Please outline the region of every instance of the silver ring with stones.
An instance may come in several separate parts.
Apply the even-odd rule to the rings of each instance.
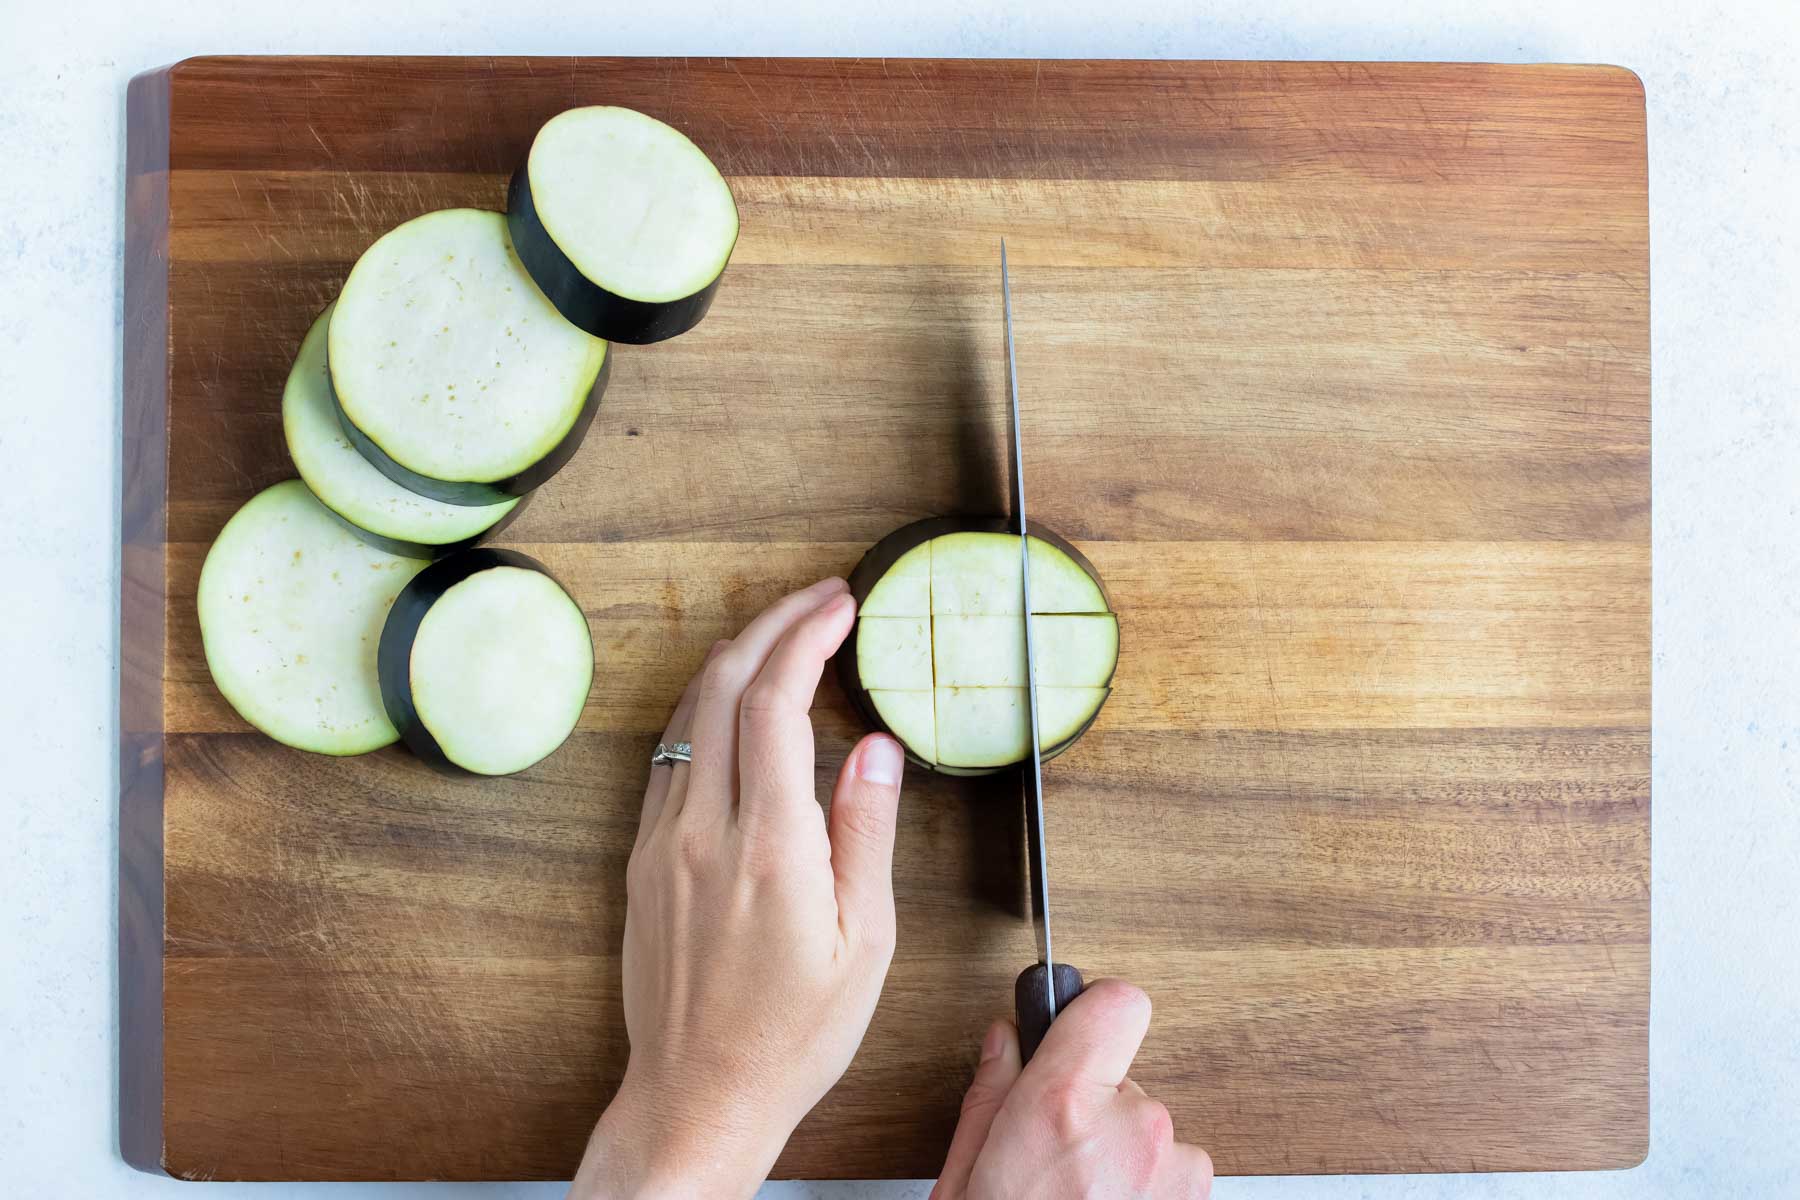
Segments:
[[[671,744],[658,744],[653,754],[651,762],[652,766],[666,765],[671,766],[678,762],[691,763],[692,755],[692,747],[690,742],[678,742]]]

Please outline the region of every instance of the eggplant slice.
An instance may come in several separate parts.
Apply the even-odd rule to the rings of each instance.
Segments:
[[[377,240],[357,261],[330,315],[327,338],[328,378],[339,423],[356,449],[389,479],[420,495],[451,505],[490,506],[527,493],[556,473],[574,454],[593,419],[611,371],[608,344],[565,322],[519,263],[502,214],[470,209],[436,211],[406,222]]]
[[[333,405],[326,359],[327,330],[333,305],[326,307],[305,336],[283,392],[282,419],[286,444],[303,481],[329,512],[364,540],[393,554],[414,558],[436,558],[477,544],[502,530],[524,509],[530,497],[514,497],[493,505],[472,507],[432,500],[400,486],[377,469],[354,447],[341,427]]]
[[[597,337],[632,344],[654,343],[688,331],[705,316],[739,235],[738,213],[730,188],[712,161],[680,131],[644,114],[620,107],[598,106],[571,109],[552,118],[538,131],[528,155],[511,179],[506,207],[511,236],[526,270],[567,321]]]
[[[332,755],[358,755],[392,743],[399,735],[384,710],[377,673],[377,648],[391,605],[426,562],[386,553],[351,534],[298,479],[273,485],[250,500],[228,521],[208,552],[199,580],[197,605],[204,650],[213,679],[228,702],[248,723],[277,740],[298,749]]]
[[[412,751],[441,770],[503,776],[529,768],[558,748],[575,728],[592,685],[595,652],[582,610],[540,562],[511,550],[479,548],[440,560],[418,574],[395,601],[379,640],[380,693],[390,719]]]
[[[939,772],[968,775],[991,773],[1021,761],[1030,753],[1018,537],[999,519],[932,518],[895,531],[870,550],[849,577],[859,608],[856,628],[837,658],[841,682],[868,722],[898,737],[914,761]],[[1069,542],[1034,523],[1029,548],[1037,653],[1039,734],[1045,760],[1069,748],[1091,725],[1107,698],[1118,659],[1118,624],[1096,570]]]

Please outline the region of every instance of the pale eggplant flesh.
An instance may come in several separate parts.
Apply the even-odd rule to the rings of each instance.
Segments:
[[[334,411],[346,436],[367,461],[399,485],[429,499],[462,506],[487,506],[526,496],[562,469],[575,455],[590,428],[608,384],[612,366],[612,355],[608,353],[569,431],[550,452],[521,471],[491,481],[445,480],[415,472],[394,459],[346,414],[334,389],[332,396]]]
[[[502,213],[449,208],[413,218],[380,237],[359,257],[330,313],[325,340],[326,377],[335,416],[353,447],[382,474],[409,491],[449,505],[490,506],[527,494],[570,461],[590,426],[610,376],[609,345],[563,320],[521,264]]]
[[[248,501],[227,523],[210,548],[200,574],[196,602],[204,653],[211,674],[222,695],[248,723],[284,744],[315,753],[342,756],[366,753],[395,741],[398,733],[385,712],[378,680],[377,642],[395,599],[427,564],[420,559],[390,554],[351,534],[299,479],[277,483]]]
[[[515,520],[531,502],[529,494],[482,507],[449,504],[424,497],[387,477],[356,449],[343,429],[333,400],[326,360],[326,342],[332,305],[327,305],[304,338],[283,391],[282,417],[285,442],[303,481],[333,517],[362,540],[395,555],[423,560],[443,557],[491,539]]]
[[[1029,729],[1026,715],[1022,594],[1016,536],[1003,518],[946,518],[921,520],[889,534],[867,553],[848,579],[859,608],[857,625],[836,658],[840,680],[865,721],[899,739],[912,762],[942,774],[988,775],[1029,757]],[[1045,761],[1069,749],[1092,725],[1110,692],[1118,655],[1118,622],[1098,572],[1074,545],[1039,524],[1030,527],[1040,741]]]
[[[614,106],[593,106],[561,112],[542,127],[508,185],[508,228],[522,264],[551,303],[574,326],[613,343],[648,344],[676,336],[698,325],[711,306],[738,235],[738,212],[728,184],[709,158],[680,131],[645,114]]]
[[[401,740],[422,760],[450,774],[504,775],[526,769],[557,749],[574,729],[592,685],[594,658],[592,640],[580,608],[541,563],[517,551],[482,547],[440,560],[416,575],[395,600],[381,634],[377,659],[382,703]]]

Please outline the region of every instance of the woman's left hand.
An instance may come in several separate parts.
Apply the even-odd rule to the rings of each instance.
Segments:
[[[827,661],[852,628],[855,606],[842,579],[828,579],[776,602],[732,641],[719,644],[683,695],[663,739],[692,742],[693,763],[652,769],[630,867],[623,961],[624,1012],[632,1049],[624,1081],[595,1130],[571,1196],[749,1196],[767,1173],[795,1125],[842,1075],[868,1027],[892,955],[895,935],[891,867],[903,756],[899,743],[880,734],[863,738],[844,763],[826,817],[814,794],[814,743],[808,711]]]

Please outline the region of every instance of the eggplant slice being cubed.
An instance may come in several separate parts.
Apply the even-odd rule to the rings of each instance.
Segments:
[[[380,238],[358,259],[333,309],[327,333],[328,378],[340,425],[358,451],[386,476],[412,492],[449,504],[486,507],[527,493],[557,472],[577,450],[596,412],[610,371],[608,344],[564,321],[520,264],[502,214],[470,209],[437,211],[404,223]]]
[[[513,241],[526,270],[567,320],[596,337],[632,344],[653,343],[688,331],[706,315],[738,236],[738,213],[729,185],[705,153],[677,129],[644,114],[620,107],[598,106],[565,110],[538,131],[526,160],[513,175],[508,191],[508,219]]]
[[[394,599],[427,564],[422,560],[391,555],[354,536],[296,479],[270,486],[246,503],[226,524],[207,554],[198,585],[197,606],[204,651],[212,678],[228,702],[249,723],[280,742],[303,750],[332,755],[357,755],[390,744],[399,736],[385,713],[377,673],[377,646]]]
[[[480,548],[442,559],[418,574],[396,600],[381,634],[379,658],[381,698],[399,735],[416,754],[439,768],[484,775],[504,775],[524,770],[546,757],[565,741],[577,723],[592,685],[594,654],[589,628],[579,607],[541,563],[515,551]]]
[[[400,486],[372,465],[353,445],[341,427],[333,405],[326,361],[326,340],[332,306],[327,306],[304,338],[283,392],[282,417],[286,445],[304,483],[330,512],[364,540],[391,553],[413,558],[436,558],[479,543],[505,528],[526,506],[530,497],[514,497],[492,505],[473,507],[432,500]]]
[[[870,549],[849,579],[860,608],[856,628],[838,658],[841,681],[868,721],[898,738],[916,762],[947,774],[987,774],[1024,760],[1030,753],[1019,538],[999,519],[934,518],[903,527]],[[1096,570],[1069,542],[1035,524],[1028,544],[1036,637],[1039,733],[1045,760],[1069,748],[1091,724],[1107,698],[1118,658],[1118,624]]]

